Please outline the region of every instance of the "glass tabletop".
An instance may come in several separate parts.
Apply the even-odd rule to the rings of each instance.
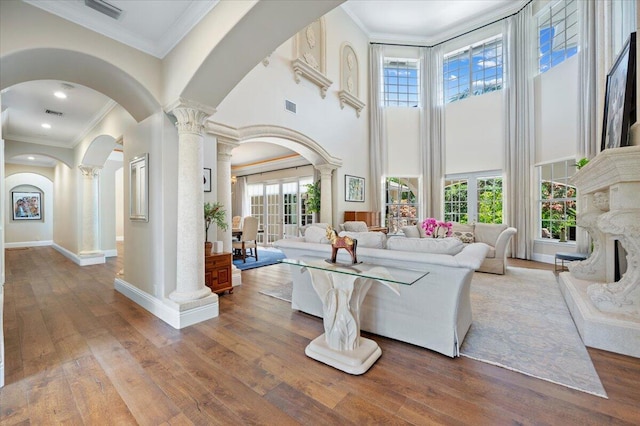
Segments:
[[[319,270],[355,276],[404,285],[411,285],[425,276],[430,272],[427,271],[420,271],[387,266],[383,266],[366,263],[351,264],[339,263],[333,264],[324,259],[307,256],[303,256],[299,259],[283,259],[279,262],[294,266]]]

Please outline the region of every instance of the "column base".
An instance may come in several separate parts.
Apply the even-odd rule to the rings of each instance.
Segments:
[[[560,289],[584,344],[587,346],[634,357],[640,358],[640,347],[637,343],[640,339],[640,318],[620,313],[602,312],[594,305],[587,293],[587,288],[594,283],[573,277],[569,272],[560,273]]]
[[[359,338],[359,345],[355,350],[339,351],[331,348],[326,344],[325,334],[322,334],[311,342],[305,349],[305,354],[309,357],[350,374],[357,375],[365,373],[375,362],[381,355],[382,352],[377,343],[372,340],[362,337]]]
[[[242,279],[241,270],[239,269],[232,263],[232,286],[234,287],[242,285]]]
[[[106,260],[104,252],[100,251],[81,251],[78,255],[79,261],[78,265],[83,266],[99,264],[104,264]]]
[[[182,304],[192,302],[196,302],[201,299],[205,298],[211,295],[211,289],[203,285],[203,288],[196,290],[188,292],[182,292],[174,291],[169,295],[169,299],[177,303]]]

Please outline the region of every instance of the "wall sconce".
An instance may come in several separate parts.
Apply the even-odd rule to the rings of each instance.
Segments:
[[[237,181],[237,177],[235,176],[231,176],[231,182],[232,184],[236,184]]]

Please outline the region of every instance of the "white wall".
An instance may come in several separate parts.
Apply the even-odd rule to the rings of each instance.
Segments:
[[[121,167],[115,171],[115,213],[114,211],[115,219],[115,229],[116,241],[120,241],[124,240],[124,219],[125,215],[124,206],[124,179],[123,175],[124,167]]]
[[[388,146],[388,161],[387,171],[389,176],[416,176],[421,174],[421,161],[419,153],[420,129],[420,118],[421,108],[387,107],[384,111],[384,116],[386,121],[386,125]]]
[[[116,244],[116,221],[117,221],[115,212],[117,203],[116,196],[117,192],[116,185],[116,172],[122,169],[122,161],[107,160],[100,174],[99,197],[99,213],[100,235],[100,249],[104,252],[107,257],[117,255]]]
[[[542,163],[575,156],[577,147],[578,131],[578,59],[576,54],[559,65],[535,77],[534,81],[535,99],[536,163]]]
[[[218,107],[214,120],[237,128],[250,125],[265,124],[285,127],[301,132],[323,146],[332,155],[343,160],[343,167],[334,172],[333,187],[333,200],[334,222],[342,218],[344,210],[362,209],[367,210],[372,196],[369,192],[370,185],[366,185],[365,203],[345,203],[344,198],[344,174],[369,178],[369,166],[368,107],[364,108],[359,119],[351,106],[340,109],[338,94],[340,88],[340,49],[343,42],[349,42],[358,56],[361,100],[368,103],[367,91],[368,83],[368,39],[340,7],[325,15],[326,39],[326,76],[334,82],[329,88],[325,100],[320,95],[320,88],[303,78],[299,85],[295,83],[291,66],[293,46],[291,39],[279,47],[270,57],[270,64],[266,67],[260,63],[235,87]],[[297,115],[284,110],[284,106],[285,99],[297,103]]]
[[[77,194],[77,174],[79,173],[77,169],[72,169],[60,162],[55,166],[54,191],[56,195],[53,208],[54,220],[55,226],[53,232],[53,237],[54,243],[72,253],[79,253],[79,222],[81,218],[80,211],[79,200]]]
[[[55,198],[53,184],[50,180],[41,175],[33,173],[17,173],[6,177],[5,182],[6,193],[4,203],[5,207],[5,242],[8,247],[16,247],[40,245],[50,245],[53,238],[53,207]],[[41,192],[41,196],[42,220],[13,220],[12,207],[13,209],[12,192]]]
[[[502,91],[496,91],[446,104],[446,174],[503,169],[504,138],[503,133],[504,128]]]

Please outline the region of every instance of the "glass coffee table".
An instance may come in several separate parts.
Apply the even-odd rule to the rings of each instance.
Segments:
[[[305,349],[305,354],[314,359],[351,374],[357,375],[366,372],[381,355],[381,350],[375,341],[360,336],[360,309],[363,301],[372,284],[376,282],[386,286],[399,296],[401,285],[411,285],[425,276],[429,272],[403,269],[394,267],[384,267],[367,263],[349,264],[331,263],[323,259],[304,256],[299,259],[284,259],[280,262],[309,271],[312,285],[322,302],[323,308],[323,320],[325,333],[313,340]]]

